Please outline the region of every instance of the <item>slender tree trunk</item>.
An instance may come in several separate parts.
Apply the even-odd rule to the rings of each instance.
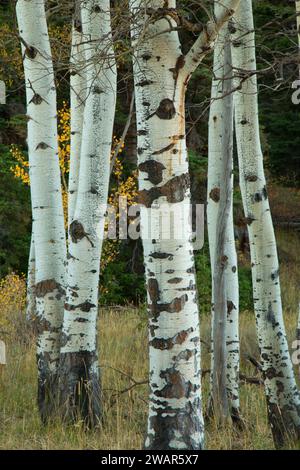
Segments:
[[[240,171],[240,182],[250,241],[252,268],[253,292],[258,338],[261,354],[269,418],[275,444],[278,448],[284,443],[288,434],[300,434],[300,399],[296,384],[288,347],[283,319],[278,259],[275,236],[272,222],[264,172],[259,130],[256,67],[255,46],[252,4],[251,0],[242,0],[231,29],[233,36],[232,50],[233,64],[237,78],[237,84],[241,82],[241,87],[235,94],[235,121]]]
[[[32,233],[31,240],[29,257],[28,266],[27,285],[26,302],[26,321],[34,327],[35,321],[36,309],[35,286],[35,276],[36,262],[35,258],[34,239]]]
[[[147,439],[145,445],[148,449],[202,449],[204,436],[201,397],[199,312],[196,286],[191,224],[189,219],[190,191],[189,173],[185,134],[185,92],[191,74],[209,51],[218,31],[231,14],[228,10],[217,23],[209,23],[185,57],[182,52],[176,28],[178,20],[175,1],[154,0],[150,1],[132,0],[130,4],[132,17],[132,42],[135,49],[134,72],[137,118],[139,185],[141,209],[141,220],[148,299],[149,322],[150,396]],[[172,225],[172,213],[177,224]],[[167,33],[171,26],[175,29]]]
[[[22,48],[26,87],[28,126],[28,142],[33,222],[33,232],[35,259],[35,291],[37,326],[38,330],[37,351],[38,377],[38,402],[42,420],[46,421],[52,412],[56,392],[57,374],[59,358],[59,344],[63,313],[65,274],[66,247],[58,154],[57,129],[56,93],[50,47],[44,6],[44,2],[40,0],[18,0],[16,6],[17,17]]]
[[[87,53],[89,45],[84,43],[83,28],[81,16],[80,0],[75,0],[75,11],[72,32],[71,62],[70,83],[70,97],[71,119],[71,134],[70,157],[70,167],[68,189],[68,224],[70,225],[74,219],[74,214],[76,205],[78,188],[81,149],[84,107],[86,97],[87,87],[85,73],[85,49]]]
[[[107,204],[113,124],[115,112],[116,92],[116,71],[111,34],[110,13],[110,0],[89,0],[82,6],[82,23],[84,39],[88,44],[86,55],[87,65],[86,69],[87,95],[85,104],[80,161],[78,191],[74,215],[69,228],[69,248],[67,297],[65,306],[60,370],[61,388],[61,398],[66,418],[74,420],[80,413],[89,426],[97,425],[101,416],[101,394],[98,362],[97,341],[98,290],[101,253]]]
[[[231,78],[232,72],[228,25],[221,30],[214,48],[214,63],[209,125],[208,195],[207,214],[208,229],[212,274],[212,332],[216,332],[212,337],[211,398],[209,406],[209,413],[213,411],[213,404],[217,397],[223,397],[223,413],[220,409],[218,415],[227,415],[227,401],[230,414],[234,422],[240,423],[239,410],[239,291],[236,249],[235,245],[233,219],[233,164],[232,154],[233,116],[233,101],[231,92],[233,84]],[[224,7],[217,1],[214,13],[218,16]],[[219,350],[219,362],[215,360],[214,349],[214,342]],[[218,331],[222,324],[223,330],[219,336]],[[217,306],[220,314],[215,316]],[[227,388],[227,400],[224,395]],[[218,382],[220,390],[217,390]]]

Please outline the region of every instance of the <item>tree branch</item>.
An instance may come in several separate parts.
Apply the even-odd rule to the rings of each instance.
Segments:
[[[123,132],[120,140],[118,144],[113,153],[113,155],[111,161],[110,170],[110,174],[112,173],[117,157],[124,143],[132,120],[135,100],[134,93],[133,91],[130,107],[129,113]]]
[[[234,14],[238,7],[241,0],[230,0],[226,6],[224,4],[224,11],[216,21],[208,21],[203,30],[185,57],[185,64],[183,69],[183,73],[188,77],[194,72],[202,61],[205,56],[212,50],[213,44],[218,34],[221,29],[230,19]]]

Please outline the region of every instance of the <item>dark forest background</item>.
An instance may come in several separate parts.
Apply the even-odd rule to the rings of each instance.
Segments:
[[[292,83],[299,78],[298,65],[298,48],[294,0],[254,1],[255,23],[257,34],[257,52],[261,135],[273,216],[276,227],[297,230],[300,226],[300,107],[292,103]],[[26,115],[22,63],[14,13],[14,4],[10,1],[0,1],[0,78],[7,84],[7,105],[0,105],[0,279],[12,271],[26,274],[31,231],[30,189],[14,176],[11,169],[16,163],[10,151],[11,145],[16,143],[26,154]],[[205,203],[206,192],[208,121],[212,57],[208,57],[194,75],[189,86],[186,109],[188,142],[193,202]],[[115,304],[138,303],[144,300],[144,289],[142,255],[140,242],[122,241],[118,249],[118,255],[101,270],[101,304]],[[62,6],[62,12],[50,15],[49,24],[55,62],[59,106],[69,101],[68,74],[67,64],[69,47],[70,18]],[[235,209],[235,226],[240,265],[241,310],[250,308],[251,277],[246,229],[244,222],[236,168]],[[118,66],[119,78],[119,92],[114,134],[118,137],[122,134],[129,111],[132,93],[131,64],[125,53]],[[204,248],[196,254],[199,290],[201,298],[202,309],[210,311],[210,267],[207,240]],[[121,157],[125,179],[134,171],[136,164],[136,138],[135,123],[133,118]],[[178,1],[179,6],[191,21],[202,20],[203,11],[197,6],[185,9],[187,4],[192,2]],[[181,36],[184,50],[193,39],[192,33],[181,31]],[[283,262],[289,259],[288,246],[279,249],[280,258]],[[128,35],[124,31],[124,45],[128,44]],[[111,183],[112,187],[118,183],[113,176]],[[48,6],[56,5],[52,0]]]

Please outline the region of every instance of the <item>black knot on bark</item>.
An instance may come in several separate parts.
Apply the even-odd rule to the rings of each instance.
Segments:
[[[81,20],[77,18],[77,19],[74,20],[74,27],[77,32],[82,33],[82,24]]]
[[[43,101],[43,99],[39,94],[35,93],[33,97],[30,102],[31,102],[36,105],[40,105]]]
[[[27,48],[26,46],[25,52],[26,56],[31,59],[34,59],[37,55],[38,51],[37,50],[34,46],[28,46]]]
[[[82,224],[77,220],[74,220],[70,225],[69,233],[73,243],[77,243],[86,237],[93,247],[95,247],[94,246],[87,233],[86,233],[84,228]]]
[[[93,87],[93,90],[92,90],[94,94],[99,94],[103,93],[103,91],[100,87],[96,85],[96,86]]]
[[[216,203],[220,201],[220,188],[216,187],[211,190],[209,195],[210,199],[212,199],[215,203],[216,201]]]
[[[93,11],[97,13],[100,13],[101,11],[101,7],[99,5],[95,5],[93,8]]]
[[[36,150],[41,149],[41,150],[45,150],[50,147],[49,146],[49,145],[44,142],[41,142],[37,145]]]
[[[160,119],[167,120],[172,120],[176,113],[175,105],[174,107],[174,102],[168,98],[166,98],[161,101],[159,106],[156,112],[156,114]]]
[[[162,177],[163,171],[166,167],[161,163],[154,160],[147,160],[139,165],[139,169],[140,171],[148,173],[148,179],[151,183],[156,185],[160,183],[162,181]]]

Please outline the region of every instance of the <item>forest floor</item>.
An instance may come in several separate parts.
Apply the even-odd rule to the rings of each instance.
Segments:
[[[36,372],[34,339],[28,335],[22,319],[15,318],[15,331],[7,341],[8,364],[0,373],[0,449],[142,449],[147,419],[147,319],[145,311],[131,308],[101,309],[99,322],[100,338],[100,354],[102,370],[104,421],[103,428],[92,432],[85,432],[81,423],[66,427],[57,422],[44,427],[40,423],[36,405]],[[228,428],[219,430],[214,422],[206,424],[206,449],[273,449],[272,439],[267,420],[263,386],[241,382],[241,411],[246,424],[244,432]],[[296,262],[299,258],[300,248],[300,236],[290,232],[278,233],[279,247],[289,254],[292,261],[284,262],[281,267],[281,275],[285,320],[290,346],[294,340],[297,320],[300,269]],[[250,311],[241,312],[240,332],[241,336],[241,373],[247,377],[260,379],[259,373],[247,358],[248,354],[259,360],[255,331],[254,313]],[[209,356],[208,352],[210,321],[209,317],[202,315],[201,326],[203,370],[209,369]],[[203,384],[203,403],[207,404],[208,390],[208,375],[204,375]],[[132,386],[130,392],[125,390]]]

